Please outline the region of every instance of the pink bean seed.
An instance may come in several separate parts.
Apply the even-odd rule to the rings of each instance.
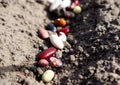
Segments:
[[[49,37],[48,31],[44,29],[39,29],[38,32],[38,34],[41,38],[46,39]]]

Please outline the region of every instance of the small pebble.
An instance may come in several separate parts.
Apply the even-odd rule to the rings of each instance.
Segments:
[[[77,61],[73,63],[75,66],[78,66],[79,64]]]
[[[120,11],[120,9],[116,7],[114,7],[111,12],[112,15],[117,16],[119,15]]]
[[[69,49],[69,54],[74,54],[76,50],[72,48]]]
[[[83,52],[84,51],[82,47],[80,46],[78,46],[77,49],[78,51]]]
[[[119,41],[119,36],[115,35],[117,36],[114,37],[115,41]]]
[[[40,76],[41,75],[43,74],[43,70],[42,69],[38,67],[37,70]]]
[[[38,32],[38,34],[41,38],[46,39],[49,37],[48,31],[44,29],[39,29]]]
[[[34,74],[31,70],[29,73],[29,76],[33,77],[34,75]]]
[[[73,62],[76,60],[74,55],[70,55],[70,61]]]
[[[57,80],[58,79],[58,75],[55,75],[54,78],[54,80]]]
[[[29,70],[27,69],[26,68],[24,72],[26,73],[24,74],[29,74]]]
[[[70,43],[66,41],[65,43],[64,41],[64,45],[68,48],[72,48],[71,47]]]
[[[77,44],[77,40],[75,39],[73,35],[69,35],[68,34],[67,39],[71,45]]]
[[[75,40],[74,36],[71,34],[67,36],[67,39],[72,42],[73,41]]]
[[[93,74],[95,71],[95,67],[91,66],[88,68],[90,73]]]
[[[87,57],[91,56],[86,52],[84,52],[85,56]]]
[[[45,85],[43,81],[40,81],[39,85]]]
[[[59,49],[56,53],[56,57],[58,58],[62,58],[62,51],[60,50]]]
[[[40,47],[44,48],[42,49],[44,50],[48,49],[48,47],[44,45]]]
[[[81,79],[83,79],[83,76],[79,74],[78,77]]]
[[[69,49],[65,48],[63,52],[68,53],[69,51]]]
[[[111,22],[112,21],[112,17],[111,19],[112,15],[109,13],[105,14],[107,15],[101,16],[103,17],[102,20],[106,22]]]
[[[52,80],[50,83],[45,84],[48,85],[53,85],[52,82],[51,84]]]

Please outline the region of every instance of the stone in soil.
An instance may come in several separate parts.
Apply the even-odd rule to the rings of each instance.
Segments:
[[[76,59],[74,55],[70,55],[70,60],[71,62],[75,62]]]

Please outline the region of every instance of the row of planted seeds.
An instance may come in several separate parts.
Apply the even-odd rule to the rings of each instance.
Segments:
[[[39,59],[38,64],[39,65],[44,67],[50,65],[53,67],[61,67],[63,63],[62,62],[61,60],[55,57],[54,56],[54,55],[57,51],[57,49],[63,49],[67,40],[67,38],[66,34],[70,32],[70,31],[69,27],[65,26],[67,25],[67,21],[63,18],[59,18],[55,19],[52,23],[48,24],[47,29],[39,29],[38,33],[39,35],[42,39],[47,39],[48,37],[50,41],[53,46],[52,48],[52,46],[49,48],[40,53],[37,57]],[[51,69],[47,70],[43,73],[42,78],[43,82],[50,82],[53,78],[55,73],[51,70],[49,70]],[[75,14],[79,14],[81,12],[81,8],[78,3],[79,3],[79,0],[74,0],[74,1],[71,5],[72,9]],[[57,27],[60,27],[58,30]],[[77,5],[76,3],[77,1]]]

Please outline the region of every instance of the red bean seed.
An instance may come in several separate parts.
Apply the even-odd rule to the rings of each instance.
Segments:
[[[40,53],[40,55],[38,55],[38,58],[43,59],[45,59],[53,56],[56,52],[57,51],[56,48],[52,47],[49,48]]]

